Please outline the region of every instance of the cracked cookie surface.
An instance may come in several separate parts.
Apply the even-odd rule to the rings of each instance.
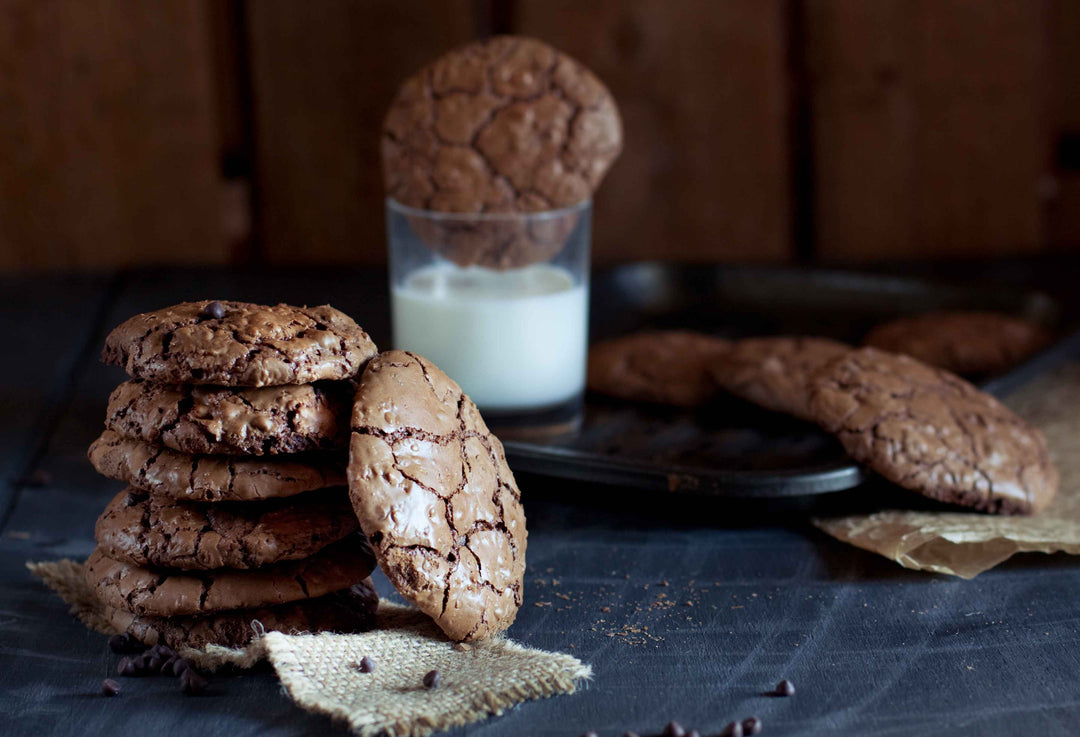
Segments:
[[[88,456],[95,469],[104,476],[122,481],[138,489],[179,500],[204,502],[245,501],[285,497],[319,489],[346,485],[344,462],[338,459],[317,455],[295,456],[273,456],[256,459],[227,456],[188,455],[123,436],[107,429],[89,448]]]
[[[1037,323],[1001,313],[985,312],[934,312],[899,319],[874,327],[864,339],[865,345],[896,353],[906,354],[926,363],[958,374],[984,376],[1006,371],[1048,345],[1052,339],[1050,333]]]
[[[109,397],[105,426],[122,435],[190,454],[226,454],[241,455],[292,454],[312,451],[342,449],[347,446],[349,413],[355,385],[351,382],[320,382],[315,384],[254,388],[154,384],[139,380],[130,380],[119,385]]]
[[[309,308],[285,305],[269,306],[227,301],[219,302],[204,301],[183,303],[156,311],[136,315],[115,328],[107,337],[101,359],[106,363],[123,367],[131,377],[159,383],[256,387],[311,383],[315,381],[345,379],[356,375],[377,349],[368,336],[350,317],[327,305]],[[221,318],[212,315],[215,304],[221,306]]]
[[[196,615],[225,610],[272,606],[300,600],[312,599],[344,589],[368,577],[375,566],[370,549],[361,536],[356,535],[333,544],[303,560],[283,562],[252,570],[219,569],[211,571],[186,571],[138,566],[108,558],[99,547],[89,557],[85,566],[86,581],[105,605],[140,615],[163,616]]]
[[[695,407],[706,403],[717,394],[717,386],[710,373],[710,367],[730,349],[730,343],[724,339],[688,331],[666,331],[638,333],[593,344],[589,350],[587,386],[589,390],[623,399],[684,407]]]
[[[788,414],[804,420],[814,421],[808,407],[810,391],[809,382],[812,375],[830,361],[850,351],[850,346],[826,338],[791,336],[746,338],[734,342],[731,347],[711,368],[711,374],[717,385],[729,393],[769,410]]]
[[[269,607],[224,611],[202,616],[158,617],[134,614],[124,609],[105,607],[105,616],[118,632],[127,632],[146,645],[165,644],[175,649],[188,647],[202,650],[210,644],[234,648],[244,647],[261,632],[278,631],[288,634],[324,632],[350,633],[365,631],[374,627],[378,600],[372,581],[368,578],[346,589],[318,598]]]
[[[353,412],[349,476],[350,496],[362,529],[367,534],[381,568],[398,591],[427,615],[453,640],[474,640],[490,636],[511,626],[522,601],[527,531],[520,495],[499,440],[490,433],[474,404],[448,376],[424,358],[402,351],[390,351],[373,358],[361,379]]]
[[[296,499],[212,504],[197,504],[156,497],[130,487],[114,497],[97,520],[95,538],[101,551],[110,558],[140,566],[153,566],[177,569],[256,568],[281,561],[303,559],[357,531],[359,525],[351,509],[345,488],[303,494]]]
[[[401,86],[384,120],[381,146],[387,195],[408,207],[452,213],[501,213],[550,211],[588,201],[622,148],[621,120],[612,95],[588,69],[550,46],[528,37],[501,36],[453,50],[419,71]],[[570,230],[558,227],[543,235],[472,222],[462,229],[443,222],[424,241],[443,246],[443,254],[461,265],[475,264],[503,268],[551,258]]]
[[[1059,478],[1041,434],[995,399],[959,377],[906,356],[865,348],[853,351],[825,366],[812,380],[810,410],[824,429],[836,435],[852,456],[892,482],[934,499],[996,513],[1034,513],[1045,507],[1056,493]]]

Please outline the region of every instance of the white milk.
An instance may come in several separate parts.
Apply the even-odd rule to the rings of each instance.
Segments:
[[[538,264],[509,272],[497,272],[476,267],[463,269],[448,265],[437,265],[417,270],[391,292],[394,347],[422,354],[454,379],[483,410],[529,410],[568,400],[584,389],[586,371],[588,292],[586,285],[575,285],[568,271],[548,264]]]

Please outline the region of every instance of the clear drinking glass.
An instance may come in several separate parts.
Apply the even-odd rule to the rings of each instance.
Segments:
[[[454,379],[479,406],[488,424],[508,437],[541,436],[571,431],[580,424],[586,375],[591,223],[591,201],[564,209],[532,213],[482,214],[447,213],[415,209],[387,199],[387,216],[394,347],[422,354]]]

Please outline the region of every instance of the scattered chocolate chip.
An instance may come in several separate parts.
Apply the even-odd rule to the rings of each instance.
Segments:
[[[124,657],[119,660],[117,667],[117,673],[122,676],[134,676],[139,675],[139,669],[132,658]]]
[[[190,659],[178,657],[172,664],[172,674],[175,676],[181,676],[185,670],[194,669],[194,663]]]
[[[741,722],[737,721],[733,721],[727,725],[721,733],[722,737],[744,737],[744,730]]]
[[[598,733],[594,730],[590,730],[585,732],[580,736],[583,737],[599,737]]]
[[[101,692],[104,696],[111,697],[119,695],[121,691],[120,683],[112,679],[106,679],[102,681]]]
[[[118,654],[129,654],[140,653],[145,650],[145,645],[133,637],[128,633],[124,633],[112,636],[109,640],[109,646],[111,651]]]
[[[176,652],[169,646],[162,644],[152,646],[149,651],[152,656],[159,657],[164,660],[167,660],[176,656]]]
[[[221,302],[215,300],[215,301],[210,302],[203,307],[199,315],[202,319],[222,319],[225,314],[225,309]]]
[[[370,658],[366,656],[362,658],[356,668],[362,673],[372,673],[374,670],[374,663]]]
[[[742,725],[744,735],[755,735],[760,734],[763,728],[763,724],[761,719],[757,717],[751,717],[743,720]]]
[[[795,694],[795,687],[791,680],[785,679],[778,683],[775,691],[776,695],[787,697],[791,696]]]
[[[702,737],[700,731],[696,729],[692,729],[687,733],[686,737]]]
[[[157,655],[143,655],[142,658],[142,664],[143,668],[148,674],[152,675],[160,673],[165,660]]]
[[[427,689],[433,689],[439,686],[441,680],[441,676],[438,670],[433,670],[424,675],[423,684]]]
[[[662,733],[662,737],[686,737],[686,730],[678,722],[673,720],[666,725]]]
[[[201,675],[193,668],[185,668],[181,673],[179,677],[181,690],[186,695],[192,696],[200,694],[208,684],[208,680]]]

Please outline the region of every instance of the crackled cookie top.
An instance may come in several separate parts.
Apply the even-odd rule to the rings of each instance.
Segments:
[[[1046,507],[1058,488],[1058,475],[1041,434],[989,395],[956,376],[901,355],[863,347],[829,363],[813,378],[810,410],[822,427],[836,435],[851,455],[891,481],[935,499],[997,513],[1032,513]]]
[[[385,118],[381,140],[387,195],[403,204],[424,209],[451,212],[530,212],[560,208],[588,200],[621,149],[621,121],[612,95],[588,69],[546,44],[528,37],[502,36],[456,49],[424,68],[402,85]]]
[[[173,499],[204,502],[235,501],[249,501],[291,496],[313,490],[346,485],[346,476],[343,461],[321,455],[289,456],[270,456],[254,459],[233,456],[189,455],[127,437],[107,429],[89,448],[88,456],[95,469],[104,476],[122,481],[136,488]]]
[[[186,571],[138,566],[109,558],[99,547],[90,555],[85,565],[86,582],[106,606],[123,609],[135,614],[157,616],[195,615],[225,610],[270,606],[318,597],[348,588],[369,576],[375,565],[368,546],[360,536],[352,536],[326,547],[304,560],[282,562],[251,570],[218,569],[211,571]]]
[[[234,648],[245,647],[258,633],[273,631],[286,633],[329,632],[348,633],[364,631],[374,627],[378,600],[372,581],[368,578],[348,588],[322,597],[267,607],[216,612],[210,615],[161,617],[134,614],[125,609],[104,607],[105,616],[117,631],[129,633],[146,645],[165,644],[175,649],[188,648],[203,649],[210,644]]]
[[[708,335],[686,331],[638,333],[594,344],[589,349],[588,376],[587,385],[590,390],[624,399],[687,407],[694,407],[705,403],[717,394],[717,386],[710,373],[710,367],[730,348],[728,341]]]
[[[1050,343],[1050,333],[1034,322],[999,313],[985,312],[935,312],[895,320],[875,327],[865,338],[866,345],[892,352],[906,354],[926,363],[955,373],[971,375],[986,375],[1005,372]]]
[[[319,380],[351,378],[377,350],[368,336],[352,319],[329,306],[305,308],[286,305],[268,306],[226,301],[205,301],[184,303],[130,318],[112,331],[106,339],[102,361],[123,367],[130,376],[159,383],[258,387],[308,383]]]
[[[718,385],[726,391],[769,410],[786,413],[802,419],[813,420],[808,409],[810,377],[825,364],[850,350],[849,346],[829,339],[812,337],[781,336],[743,339],[733,343],[730,349],[711,368],[712,376]]]
[[[485,638],[510,626],[521,604],[526,547],[526,525],[519,492],[498,439],[489,431],[472,401],[439,369],[422,357],[402,351],[390,351],[373,358],[361,379],[353,412],[349,476],[350,496],[362,528],[368,536],[381,568],[402,595],[431,617],[455,641]]]
[[[255,388],[155,384],[138,379],[121,383],[111,394],[106,415],[106,427],[122,435],[190,454],[233,454],[244,455],[287,454],[344,448],[347,444],[349,415],[354,385],[349,381]]]
[[[129,487],[114,498],[98,519],[94,537],[103,553],[113,559],[143,566],[149,565],[179,569],[255,568],[280,561],[302,559],[356,531],[359,527],[344,489],[308,493],[289,500],[212,504],[197,504],[156,497]]]

